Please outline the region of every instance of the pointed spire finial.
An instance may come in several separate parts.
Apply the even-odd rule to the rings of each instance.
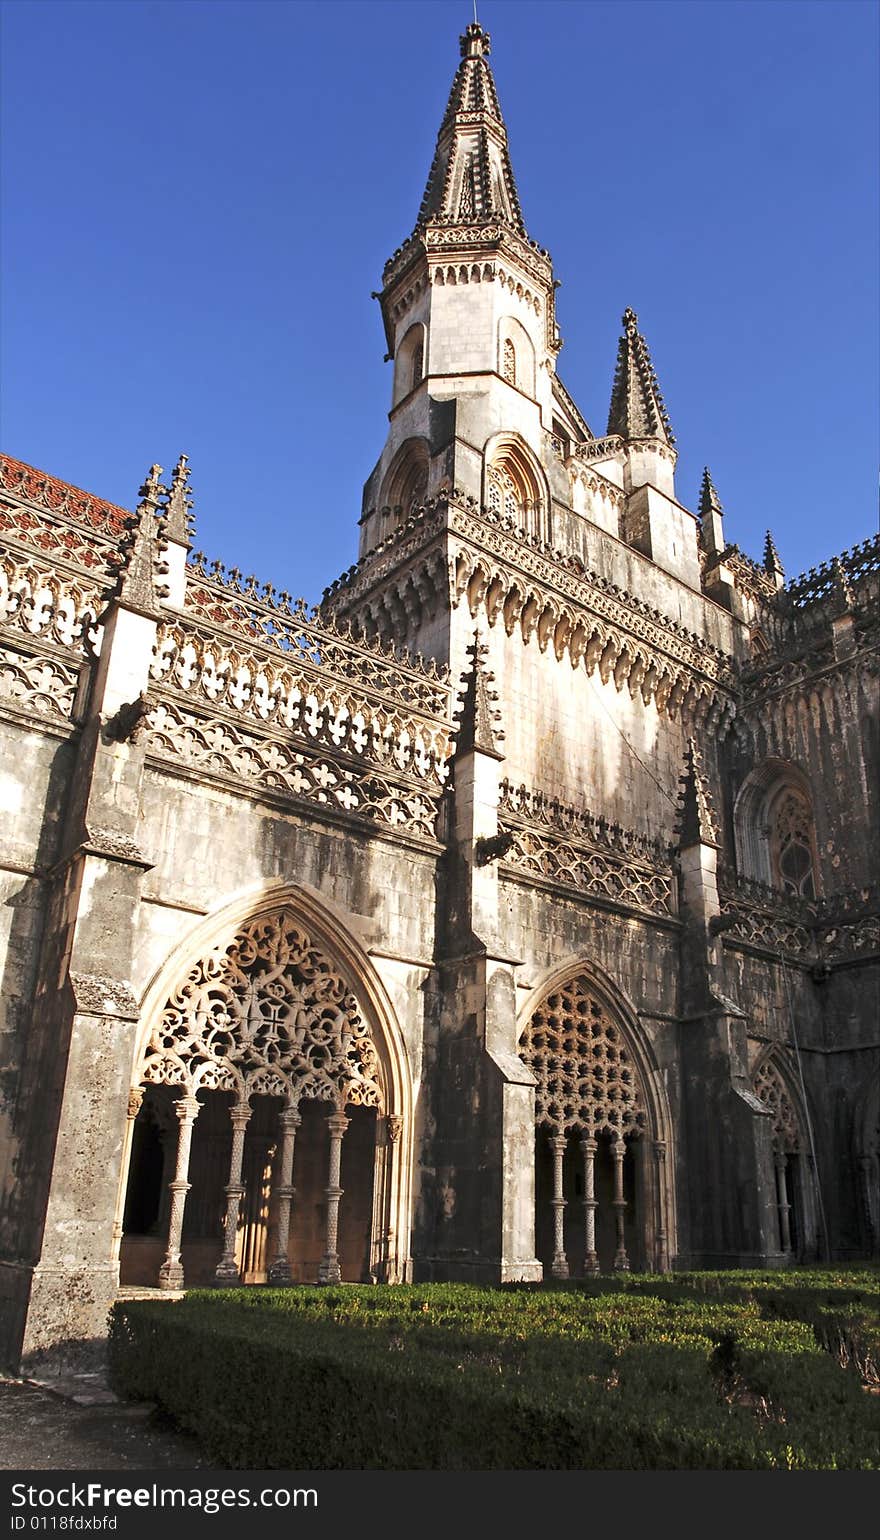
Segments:
[[[490,52],[491,42],[490,35],[483,31],[475,15],[475,20],[467,26],[465,33],[460,36],[460,49],[462,58],[486,57]]]
[[[679,849],[684,850],[698,844],[719,848],[720,843],[716,826],[714,810],[707,777],[702,773],[702,761],[694,739],[690,737],[687,741],[684,763],[684,774],[678,778],[681,789],[679,795],[675,831],[678,837]]]
[[[701,520],[713,515],[723,515],[724,510],[714,483],[708,466],[706,466],[703,473],[699,501],[699,513]]]
[[[497,746],[505,737],[497,707],[498,693],[492,688],[494,676],[486,666],[489,650],[480,638],[479,632],[475,630],[473,642],[467,647],[467,655],[473,661],[463,681],[464,687],[458,698],[456,743],[456,755],[475,750],[492,755],[499,759],[504,757]]]
[[[476,21],[469,24],[460,39],[461,61],[458,66],[436,143],[435,151],[416,225],[418,231],[434,221],[444,226],[459,224],[500,223],[527,238],[508,149],[506,131],[488,55],[490,51],[490,37]]]
[[[172,474],[171,488],[167,500],[163,530],[164,537],[188,546],[194,533],[194,523],[191,511],[193,504],[191,489],[188,484],[191,473],[187,454],[181,454]]]
[[[771,531],[767,529],[765,537],[763,560],[763,565],[766,572],[773,577],[784,578],[784,569]]]
[[[139,490],[139,502],[134,514],[127,521],[126,531],[120,546],[118,571],[113,596],[123,604],[143,613],[152,614],[157,613],[157,598],[154,571],[156,558],[157,514],[166,491],[161,482],[162,467],[154,463],[150,468],[144,483]]]
[[[698,505],[699,525],[699,545],[709,555],[720,555],[725,548],[723,529],[723,507],[707,465],[703,473]]]
[[[623,335],[620,340],[608,421],[607,433],[621,435],[626,441],[651,437],[660,439],[671,447],[675,440],[645,339],[638,330],[638,316],[629,306],[622,315]]]

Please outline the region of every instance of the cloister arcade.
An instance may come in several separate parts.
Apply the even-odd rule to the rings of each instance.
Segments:
[[[547,1276],[559,1279],[615,1270],[667,1271],[674,1248],[674,1199],[669,1175],[669,1118],[659,1078],[631,1011],[597,975],[582,965],[558,975],[545,986],[537,1006],[531,1009],[520,1038],[520,1055],[536,1076],[536,1251]]]
[[[407,1273],[409,1157],[403,1131],[411,1126],[406,1058],[390,1005],[366,956],[357,957],[355,943],[330,934],[317,906],[280,900],[247,918],[213,925],[214,935],[197,943],[169,988],[168,971],[154,989],[129,1098],[125,1188],[117,1224],[121,1283],[180,1289],[185,1283],[395,1281]]]

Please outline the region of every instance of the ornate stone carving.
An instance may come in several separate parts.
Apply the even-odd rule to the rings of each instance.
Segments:
[[[126,981],[114,979],[104,975],[90,975],[72,972],[69,976],[75,998],[77,1011],[83,1014],[106,1016],[135,1021],[139,1019],[139,1005],[130,984]]]
[[[576,1128],[589,1137],[606,1132],[617,1138],[644,1130],[647,1118],[637,1073],[620,1031],[586,977],[580,976],[547,996],[535,1010],[521,1040],[519,1054],[536,1076],[536,1123],[547,1127],[557,1136]]]
[[[184,983],[171,995],[149,1040],[138,1078],[143,1083],[180,1085],[192,1096],[198,1088],[234,1090],[241,1102],[252,1094],[282,1094],[291,1106],[304,1099],[382,1108],[383,1097],[377,1052],[355,996],[344,979],[291,913],[280,911],[249,920],[226,945],[219,943],[191,969]]]
[[[122,534],[128,514],[126,510],[58,480],[45,473],[5,455],[0,455],[0,486],[30,503],[82,526],[90,531],[98,531],[116,539]]]
[[[763,1058],[756,1068],[753,1081],[755,1093],[772,1114],[772,1142],[775,1151],[790,1154],[803,1150],[803,1138],[798,1117],[779,1069],[771,1052]]]
[[[81,569],[94,573],[105,581],[109,576],[112,556],[118,547],[118,543],[103,539],[93,531],[88,533],[42,512],[38,515],[23,507],[0,500],[0,535],[13,547],[38,553],[41,558],[62,570]]]
[[[440,804],[441,784],[438,775],[426,786],[400,778],[392,747],[384,775],[369,767],[314,750],[304,751],[280,739],[241,730],[222,720],[197,717],[166,702],[158,704],[150,713],[147,752],[155,758],[181,760],[200,772],[226,777],[241,787],[242,782],[361,816],[368,819],[433,837]],[[409,744],[399,747],[398,756],[409,770],[416,761],[416,750]]]
[[[294,656],[286,663],[253,648],[229,647],[220,637],[178,624],[159,626],[150,676],[183,693],[251,719],[255,730],[264,723],[357,756],[392,762],[417,776],[445,782],[450,730],[445,716],[449,691],[442,691],[442,720],[426,718],[417,690],[415,700],[402,701],[403,688],[380,695],[378,677],[374,694],[357,687],[349,688],[329,671],[308,666],[311,660]],[[430,707],[439,704],[433,690],[427,692]]]
[[[98,587],[87,582],[46,572],[29,561],[18,561],[9,554],[0,559],[0,625],[71,651],[83,652],[85,637],[91,632],[93,640],[96,618],[101,605]]]
[[[0,648],[0,698],[21,709],[35,712],[41,716],[68,721],[72,714],[78,675],[77,669],[66,665],[54,658],[43,656],[27,657],[8,648]]]
[[[93,826],[89,825],[83,847],[84,852],[136,865],[149,869],[151,864],[134,838],[124,831]]]

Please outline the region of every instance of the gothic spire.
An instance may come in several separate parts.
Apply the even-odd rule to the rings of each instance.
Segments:
[[[188,484],[191,473],[187,455],[181,454],[172,474],[171,486],[166,505],[163,532],[165,538],[173,540],[180,544],[188,545],[194,533],[192,513],[192,493]]]
[[[679,779],[680,789],[675,829],[678,836],[678,849],[685,850],[695,845],[720,846],[708,780],[702,771],[702,761],[693,737],[687,740],[684,764],[684,773]]]
[[[765,539],[763,558],[763,565],[766,572],[775,580],[779,581],[784,580],[785,572],[771,532],[768,528]]]
[[[717,491],[713,482],[710,471],[707,465],[704,469],[699,500],[699,514],[701,521],[714,515],[723,516],[724,511]]]
[[[464,681],[464,689],[458,698],[456,748],[457,756],[474,750],[503,758],[498,746],[504,735],[497,706],[497,694],[492,687],[494,676],[487,668],[488,648],[475,632],[473,642],[467,647],[467,654],[473,663]]]
[[[154,571],[156,555],[157,515],[165,490],[160,481],[162,467],[155,463],[150,468],[146,479],[139,491],[140,500],[134,514],[128,519],[126,532],[121,542],[118,558],[118,571],[113,596],[126,606],[146,614],[155,614],[158,608]]]
[[[723,508],[708,467],[704,467],[698,507],[699,519],[699,539],[702,549],[711,555],[720,555],[724,548],[723,523]]]
[[[508,149],[506,130],[489,61],[490,36],[474,21],[460,38],[461,58],[438,135],[434,156],[417,221],[417,230],[432,222],[473,225],[488,222],[504,222],[523,238],[526,234]]]
[[[673,447],[675,440],[645,339],[638,331],[638,316],[628,307],[621,320],[624,330],[619,346],[608,421],[607,433],[619,435],[628,440],[654,437]]]

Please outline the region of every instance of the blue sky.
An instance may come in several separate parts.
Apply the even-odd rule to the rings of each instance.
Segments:
[[[355,559],[361,488],[384,442],[391,381],[375,290],[386,259],[413,228],[471,0],[16,0],[3,4],[1,443],[7,452],[129,507],[151,460],[170,468],[183,449],[193,465],[198,547],[310,599]],[[708,462],[726,510],[726,535],[757,557],[769,524],[790,576],[876,531],[878,383],[877,266],[878,8],[867,0],[612,0],[480,0],[527,228],[554,256],[563,347],[558,371],[596,433],[604,432],[622,310],[631,304],[647,337],[679,446],[678,497],[692,508]]]

